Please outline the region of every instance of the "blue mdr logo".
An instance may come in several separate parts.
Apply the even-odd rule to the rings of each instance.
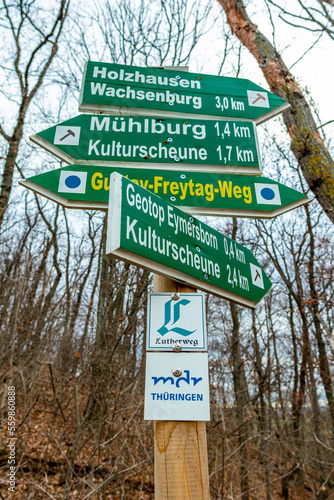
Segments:
[[[150,378],[154,381],[154,386],[158,384],[160,381],[164,384],[163,385],[169,381],[172,385],[176,384],[174,385],[179,388],[181,382],[185,382],[186,384],[191,385],[191,380],[193,384],[193,386],[196,386],[199,382],[203,380],[203,378],[201,377],[190,377],[190,370],[184,370],[184,372],[185,376],[183,377],[178,378],[175,383],[174,378],[169,376],[170,377],[162,377],[164,376],[158,377],[153,376]]]

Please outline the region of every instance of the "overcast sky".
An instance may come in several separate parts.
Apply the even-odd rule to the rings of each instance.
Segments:
[[[282,56],[285,63],[303,89],[307,88],[310,92],[314,101],[318,105],[322,124],[334,119],[334,98],[333,94],[334,66],[334,42],[325,34],[319,40],[319,35],[303,29],[292,27],[285,23],[274,12],[275,36],[276,46]],[[221,21],[206,35],[197,48],[190,64],[190,71],[196,71],[199,66],[208,73],[215,73],[220,63],[223,51],[223,44],[218,42],[222,37],[222,27],[224,16],[222,16]],[[247,11],[252,21],[256,21],[260,31],[272,42],[273,38],[273,29],[263,1],[250,2]],[[247,78],[264,87],[269,88],[254,58],[244,49],[242,55],[242,65],[239,77]],[[224,68],[223,75],[232,76],[229,72],[234,70],[228,63]],[[326,133],[334,135],[334,123],[326,127]],[[222,10],[217,1],[214,5],[214,11],[217,15]],[[289,4],[298,11],[298,1],[290,0]]]

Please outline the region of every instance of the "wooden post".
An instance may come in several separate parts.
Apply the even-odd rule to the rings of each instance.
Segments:
[[[154,421],[154,430],[155,500],[210,500],[206,431],[206,422],[182,421]],[[166,292],[195,293],[195,289],[154,274],[154,292]]]

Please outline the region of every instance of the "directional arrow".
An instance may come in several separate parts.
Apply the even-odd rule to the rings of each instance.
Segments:
[[[134,181],[169,202],[192,214],[257,218],[272,218],[311,201],[306,195],[265,177],[258,177],[239,175],[212,174],[197,172],[167,171],[126,167],[105,167],[89,165],[72,165],[40,174],[18,182],[22,185],[68,208],[95,209],[107,210],[109,191],[109,180],[112,172],[118,172]]]
[[[195,115],[199,118],[210,118],[223,119],[227,117],[235,119],[253,120],[258,124],[263,122],[287,109],[290,105],[279,97],[269,92],[248,80],[244,79],[225,77],[163,69],[147,68],[88,61],[84,72],[79,104],[79,111],[89,112],[116,113],[122,115],[140,116],[153,114],[160,116],[191,118]]]
[[[79,163],[124,166],[134,163],[145,168],[162,167],[171,170],[194,170],[194,164],[199,171],[214,172],[237,172],[252,175],[261,175],[255,125],[251,122],[223,120],[183,120],[178,118],[136,117],[101,116],[85,114],[73,118],[43,131],[31,137],[31,140],[68,163]]]
[[[226,236],[167,202],[116,172],[110,176],[110,192],[108,214],[108,226],[106,254],[135,264],[189,285],[252,308],[261,300],[271,287],[271,282],[255,258],[249,250]]]

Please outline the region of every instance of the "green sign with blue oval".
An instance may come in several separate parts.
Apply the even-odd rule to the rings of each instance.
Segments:
[[[311,201],[306,195],[268,178],[240,175],[147,169],[128,167],[81,165],[72,165],[63,168],[51,170],[18,182],[22,185],[40,194],[69,208],[96,209],[107,210],[109,194],[110,176],[112,172],[120,173],[139,185],[189,213],[201,215],[227,216],[257,218],[272,218]]]

